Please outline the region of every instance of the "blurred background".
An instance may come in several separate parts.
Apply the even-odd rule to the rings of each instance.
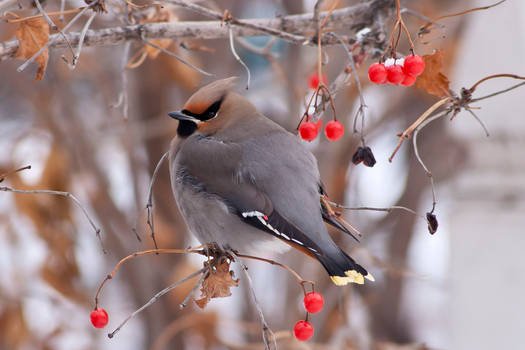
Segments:
[[[229,298],[212,300],[203,311],[192,304],[182,311],[178,306],[196,282],[196,278],[169,293],[132,320],[111,340],[105,334],[164,287],[202,267],[202,257],[185,255],[148,255],[128,261],[105,287],[99,300],[111,318],[104,331],[94,329],[88,320],[98,285],[123,256],[153,247],[146,224],[146,198],[152,172],[174,136],[177,124],[166,112],[180,108],[192,91],[211,80],[163,53],[147,57],[138,67],[121,72],[126,44],[84,48],[77,68],[71,71],[60,58],[67,50],[52,50],[44,80],[33,83],[35,66],[17,74],[21,60],[4,60],[0,65],[0,174],[30,164],[32,168],[7,177],[0,186],[29,190],[38,189],[69,191],[81,201],[100,230],[108,254],[104,254],[87,219],[71,200],[57,196],[0,192],[0,349],[83,349],[262,349],[261,327],[243,275],[235,265],[240,284]],[[522,106],[524,91],[520,89],[480,102],[476,112],[490,130],[490,138],[468,113],[462,112],[452,121],[441,118],[419,133],[419,152],[436,179],[438,232],[430,236],[423,218],[403,212],[344,212],[345,218],[364,233],[360,245],[340,232],[330,231],[337,242],[373,273],[377,282],[335,288],[319,264],[294,251],[282,256],[265,256],[285,263],[315,283],[327,302],[324,311],[310,318],[316,330],[313,341],[299,344],[290,333],[295,322],[304,317],[301,288],[288,272],[260,262],[247,261],[254,288],[269,325],[279,337],[279,349],[519,349],[525,344],[525,273],[525,173],[525,118]],[[351,158],[360,141],[350,125],[359,103],[354,83],[335,96],[337,118],[346,125],[344,138],[331,143],[322,136],[307,145],[316,156],[330,199],[349,206],[387,207],[400,204],[423,214],[433,207],[429,181],[407,141],[390,164],[388,160],[401,132],[438,99],[419,89],[371,85],[365,75],[371,58],[358,68],[368,106],[366,135],[378,163],[372,168],[352,165]],[[415,39],[417,54],[430,54],[437,48],[445,51],[444,70],[455,92],[493,73],[525,74],[525,2],[507,1],[498,7],[442,21],[444,27],[419,40],[415,34],[424,21],[406,12],[404,16]],[[242,92],[266,115],[294,133],[309,96],[308,76],[316,71],[317,49],[278,41],[265,57],[237,44],[237,50],[252,72],[250,90]],[[198,244],[187,231],[172,195],[167,166],[162,166],[154,188],[155,222],[158,245],[162,248],[181,248]],[[170,49],[220,78],[246,74],[231,52],[227,39],[221,40],[177,40]],[[229,9],[237,19],[312,12],[315,1],[233,1],[201,2],[218,10]],[[401,5],[430,18],[488,4],[484,1],[454,1],[406,0]],[[330,84],[349,63],[341,47],[327,47],[323,70]],[[106,3],[110,13],[96,16],[92,29],[119,25],[117,4]],[[488,81],[476,91],[479,96],[509,87],[515,82],[502,79]],[[1,22],[0,41],[13,40],[16,26]],[[203,19],[187,10],[173,8],[178,20]],[[128,59],[141,56],[142,44],[130,44]],[[248,44],[263,47],[268,37],[247,38]],[[385,12],[385,22],[373,25],[391,29],[391,12]],[[59,9],[59,1],[47,0],[46,11]],[[118,100],[125,88],[128,108]],[[399,52],[407,54],[407,42],[402,39]],[[334,117],[329,110],[323,117],[324,123]],[[67,2],[71,8],[82,6],[78,1]],[[340,8],[359,1],[341,1]],[[80,30],[83,19],[73,30]]]

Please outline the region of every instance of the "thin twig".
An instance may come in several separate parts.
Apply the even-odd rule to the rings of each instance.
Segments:
[[[393,206],[381,208],[382,207],[352,207],[344,206],[340,204],[330,201],[327,200],[328,203],[333,206],[337,208],[346,210],[363,211],[378,211],[391,213],[394,210],[402,210],[418,216],[422,216],[412,209],[406,207],[400,206]]]
[[[39,0],[34,0],[34,2],[38,10],[42,15],[46,21],[49,25],[51,29],[56,31],[59,30],[59,29],[47,14],[41,5]]]
[[[482,7],[479,7],[466,10],[451,14],[445,15],[440,16],[430,20],[423,26],[419,29],[419,32],[423,32],[428,31],[428,28],[439,20],[445,19],[470,13],[476,11],[489,9],[493,7],[497,6],[506,1],[507,0],[501,0],[494,4]]]
[[[185,249],[154,249],[136,252],[125,257],[118,262],[115,267],[110,274],[108,274],[98,287],[95,297],[95,308],[99,307],[98,306],[98,302],[100,294],[105,284],[108,280],[112,279],[117,272],[124,263],[136,257],[145,255],[154,254],[181,254],[192,253],[203,254],[202,250],[203,246],[197,246],[197,247]]]
[[[76,51],[74,55],[73,54],[72,65],[71,64],[73,70],[76,66],[79,58],[86,33],[89,28],[89,27],[97,14],[95,10],[90,16],[86,22],[81,32],[80,37],[79,43]]]
[[[408,138],[417,127],[428,117],[436,110],[443,105],[451,101],[451,97],[447,97],[440,100],[433,105],[429,108],[413,123],[399,136],[400,139],[398,143],[393,152],[389,158],[389,162],[393,162],[391,161],[403,143],[404,139]]]
[[[230,24],[228,23],[229,40],[230,46],[231,51],[236,60],[243,66],[247,73],[247,77],[246,90],[248,90],[250,85],[251,75],[250,71],[248,67],[241,58],[240,58],[235,49],[233,35],[232,29]]]
[[[35,3],[38,10],[42,15],[52,30],[58,31],[59,34],[63,37],[67,44],[70,50],[72,55],[74,55],[74,52],[70,42],[61,29],[58,28],[58,27],[48,15],[44,10],[42,6],[41,5],[39,0],[34,0],[34,4]]]
[[[522,86],[525,85],[525,82],[521,82],[521,83],[515,85],[509,88],[493,93],[483,96],[482,97],[470,100],[469,103],[473,103],[489,98],[505,93],[514,89]]]
[[[161,297],[165,294],[169,292],[173,289],[187,281],[203,273],[210,268],[206,266],[201,269],[174,283],[170,285],[153,296],[148,302],[128,316],[114,331],[108,334],[108,338],[113,338],[116,333],[132,318],[155,302]]]
[[[432,19],[420,13],[408,8],[402,8],[401,11],[401,13],[407,13],[424,21],[428,22],[432,21]],[[446,27],[445,26],[437,22],[433,23],[433,24],[442,28]]]
[[[427,167],[420,156],[417,144],[417,137],[420,131],[427,125],[433,121],[443,117],[447,115],[451,111],[447,110],[434,116],[427,119],[415,128],[413,136],[413,146],[415,155],[418,161],[423,168],[426,174],[430,180],[433,202],[432,203],[432,208],[431,213],[433,213],[435,209],[437,202],[434,181],[433,176],[431,172]]]
[[[89,215],[87,211],[76,197],[72,194],[68,192],[61,191],[45,190],[23,190],[13,189],[9,187],[0,187],[0,191],[10,192],[24,194],[48,194],[62,196],[71,199],[81,210],[94,230],[99,241],[102,249],[105,255],[107,253],[104,247],[100,234],[101,229],[97,227],[94,222]]]
[[[482,83],[491,79],[498,78],[511,78],[521,80],[525,80],[525,77],[512,74],[502,73],[504,74],[497,74],[488,76],[481,79],[474,84],[471,88],[467,90],[468,92],[473,93],[477,87],[478,86]]]
[[[186,65],[204,75],[209,76],[214,76],[216,75],[207,72],[199,68],[188,62],[179,56],[172,52],[155,44],[149,40],[145,38],[144,33],[143,31],[141,34],[141,38],[146,44],[159,50],[164,53],[168,54],[169,56],[173,57],[182,63]]]
[[[277,345],[275,336],[273,332],[270,328],[265,320],[261,307],[258,302],[253,286],[253,282],[247,270],[249,269],[247,267],[238,255],[237,255],[232,251],[229,252],[234,256],[236,261],[240,264],[241,269],[244,273],[246,277],[251,296],[255,306],[260,318],[262,326],[262,335],[265,346],[265,350],[271,350],[270,342],[272,342],[275,350],[277,349]]]
[[[5,173],[0,175],[0,183],[4,181],[6,177],[7,177],[15,173],[25,170],[27,170],[31,169],[31,165],[26,165],[28,166],[21,167],[17,169],[9,171]]]
[[[18,72],[21,72],[31,63],[60,36],[56,35],[50,37],[49,41],[43,46],[32,56],[21,65],[17,69]],[[83,13],[93,6],[98,3],[98,0],[94,1],[84,8],[78,13],[73,17],[69,23],[64,26],[63,31],[67,30],[72,25],[78,20]],[[64,40],[68,43],[69,47],[70,45],[69,40],[68,40],[66,36]],[[71,47],[72,53],[73,51]]]
[[[179,308],[182,309],[184,309],[191,298],[207,276],[209,275],[209,271],[205,272],[207,273],[203,273],[199,279],[190,292],[183,301],[183,302],[179,304]]]
[[[153,195],[153,186],[155,182],[160,168],[162,164],[169,156],[169,152],[165,152],[158,162],[155,168],[151,179],[150,184],[148,191],[147,202],[146,206],[147,212],[147,223],[150,228],[151,232],[151,237],[153,241],[155,249],[158,249],[157,243],[155,238],[154,225],[153,203],[152,199]]]
[[[262,261],[270,264],[273,265],[279,266],[284,269],[291,273],[298,281],[301,285],[306,295],[306,290],[304,284],[308,283],[312,285],[312,287],[315,286],[315,282],[313,281],[303,279],[298,273],[291,268],[284,264],[277,262],[273,260],[249,255],[236,253],[237,256],[240,257],[255,260]]]
[[[46,13],[49,17],[77,13],[83,10],[86,7],[81,7],[79,8],[66,10],[62,11],[48,12]],[[43,17],[42,13],[37,14],[39,15],[35,15],[21,18],[7,19],[6,20],[7,23],[17,23]],[[10,14],[12,15],[16,15],[15,14],[11,12],[7,12],[3,14],[5,15]]]
[[[470,107],[466,106],[463,107],[476,119],[483,129],[487,137],[491,137],[490,136],[489,132],[487,128],[481,119],[474,113]]]

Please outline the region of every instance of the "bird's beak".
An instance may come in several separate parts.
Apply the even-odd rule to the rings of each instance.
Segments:
[[[198,123],[199,121],[198,119],[193,117],[186,114],[181,111],[176,111],[172,112],[169,112],[168,115],[173,118],[178,120],[181,121],[185,120],[186,121],[191,121],[195,123]]]

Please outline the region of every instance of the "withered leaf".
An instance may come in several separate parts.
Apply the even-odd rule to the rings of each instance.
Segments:
[[[440,97],[445,97],[450,96],[449,85],[449,80],[441,71],[443,64],[444,51],[438,50],[434,54],[428,55],[424,55],[423,57],[425,64],[425,70],[417,79],[415,86],[423,89],[427,91],[427,93]]]
[[[230,287],[238,287],[239,279],[234,279],[234,272],[230,270],[230,263],[228,260],[224,259],[213,267],[208,275],[202,283],[201,292],[201,299],[195,300],[195,302],[200,308],[204,308],[212,298],[227,297],[231,295]]]
[[[37,52],[49,41],[49,25],[44,18],[38,18],[21,22],[20,25],[15,34],[19,42],[19,47],[14,58],[29,59]],[[38,68],[35,79],[35,82],[41,80],[45,72],[47,66],[49,55],[49,50],[45,49],[35,60],[38,66]]]

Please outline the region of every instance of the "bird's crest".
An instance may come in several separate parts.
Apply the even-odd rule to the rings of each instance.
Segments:
[[[224,79],[215,81],[201,88],[190,97],[184,106],[184,110],[185,110],[197,115],[206,111],[211,105],[224,98],[226,94],[235,88],[238,79],[236,76]]]

